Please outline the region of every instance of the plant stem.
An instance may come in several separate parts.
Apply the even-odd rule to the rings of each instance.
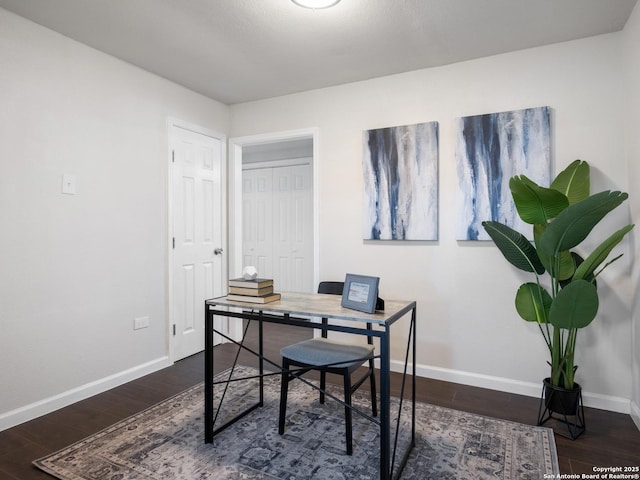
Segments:
[[[577,335],[577,329],[573,329],[569,330],[568,335],[566,347],[565,358],[564,371],[565,383],[564,387],[568,389],[573,389],[574,385],[574,375],[575,371],[574,364],[574,358],[575,346]]]
[[[561,365],[561,354],[560,356],[561,344],[560,329],[555,327],[554,326],[553,333],[553,343],[551,353],[551,383],[555,386],[559,386],[562,371],[560,367]]]

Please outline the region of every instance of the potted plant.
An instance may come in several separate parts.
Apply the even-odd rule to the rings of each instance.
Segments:
[[[593,229],[605,216],[628,198],[628,193],[607,191],[590,195],[590,172],[588,163],[577,159],[556,176],[549,188],[540,186],[522,174],[510,179],[509,185],[518,214],[522,220],[533,227],[533,243],[520,233],[506,225],[493,221],[483,221],[483,226],[505,258],[516,267],[534,275],[535,281],[526,283],[518,288],[515,298],[516,311],[523,319],[537,324],[550,353],[550,376],[545,381],[544,396],[547,410],[565,415],[578,415],[578,398],[581,398],[581,389],[574,379],[577,366],[574,361],[577,332],[592,322],[596,316],[599,304],[596,278],[608,265],[619,259],[622,254],[605,263],[612,250],[635,225],[630,224],[613,233],[585,257],[572,250],[583,242]]]

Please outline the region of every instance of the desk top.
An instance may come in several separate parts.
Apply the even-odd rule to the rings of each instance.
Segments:
[[[414,309],[416,305],[415,301],[409,301],[385,300],[385,310],[371,314],[341,307],[341,296],[326,294],[283,292],[279,301],[264,304],[260,304],[230,300],[226,296],[207,300],[206,304],[210,306],[237,307],[250,310],[274,313],[320,317],[327,317],[335,319],[348,320],[386,325],[393,323],[407,313]]]

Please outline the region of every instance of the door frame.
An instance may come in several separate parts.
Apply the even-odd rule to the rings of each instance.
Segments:
[[[222,262],[222,279],[228,279],[228,246],[227,227],[228,221],[227,198],[227,166],[226,162],[227,150],[227,139],[226,135],[217,131],[175,118],[169,117],[167,121],[167,172],[166,176],[167,198],[166,220],[167,224],[166,239],[166,298],[165,307],[167,321],[166,326],[167,344],[170,362],[175,363],[175,339],[172,329],[174,323],[173,312],[173,280],[172,275],[174,264],[172,241],[174,228],[173,213],[173,160],[172,156],[173,146],[173,128],[179,128],[217,139],[221,142],[221,179],[221,204],[222,220],[221,224],[222,234],[222,247],[225,257]],[[204,304],[201,312],[204,316]]]
[[[319,196],[319,128],[310,128],[229,138],[229,149],[229,239],[228,272],[233,277],[238,277],[242,275],[242,239],[243,235],[242,206],[242,149],[247,146],[272,143],[277,143],[282,141],[311,138],[313,142],[312,165],[313,237],[313,280],[316,285],[319,280]],[[240,322],[234,322],[229,329],[229,336],[235,339],[240,339],[242,330]]]

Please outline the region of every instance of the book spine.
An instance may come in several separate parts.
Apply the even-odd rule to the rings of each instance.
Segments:
[[[259,297],[258,296],[236,295],[231,294],[226,297],[230,300],[251,303],[269,303],[280,299],[281,297],[278,293]]]
[[[262,296],[270,294],[274,291],[272,286],[268,287],[260,288],[257,289],[253,288],[235,287],[231,286],[229,288],[229,293],[232,294],[254,296]]]
[[[273,280],[264,280],[259,282],[251,281],[234,280],[230,280],[228,284],[231,287],[245,288],[258,289],[273,286]]]

